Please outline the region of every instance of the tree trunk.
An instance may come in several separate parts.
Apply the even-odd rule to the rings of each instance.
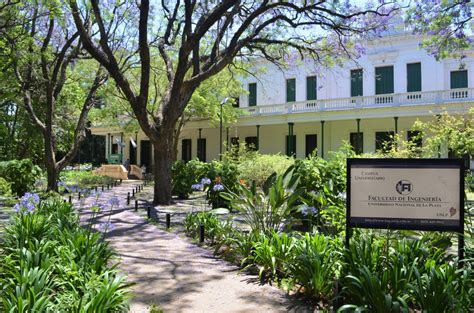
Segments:
[[[58,191],[58,186],[59,170],[56,164],[50,164],[50,160],[46,160],[47,166],[46,167],[47,173],[47,191]]]
[[[167,205],[171,203],[172,190],[171,181],[171,168],[173,161],[173,155],[172,151],[173,149],[171,140],[173,136],[173,129],[162,132],[159,141],[153,142],[154,154],[154,163],[153,167],[154,181],[154,204]]]

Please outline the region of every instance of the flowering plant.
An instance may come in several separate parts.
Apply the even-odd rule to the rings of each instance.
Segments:
[[[29,213],[33,211],[39,203],[40,201],[39,195],[35,193],[31,193],[27,192],[21,197],[19,202],[14,206],[14,210],[23,214]]]

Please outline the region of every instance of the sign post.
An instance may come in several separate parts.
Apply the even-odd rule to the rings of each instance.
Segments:
[[[427,231],[450,231],[459,233],[458,249],[460,261],[464,256],[464,162],[460,159],[360,159],[355,158],[347,160],[347,200],[346,223],[346,245],[349,245],[352,228],[404,229]]]

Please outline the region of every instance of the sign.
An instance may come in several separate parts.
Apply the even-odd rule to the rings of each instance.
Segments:
[[[463,161],[459,159],[347,159],[347,227],[399,229],[452,231],[462,232],[464,223],[464,199]]]

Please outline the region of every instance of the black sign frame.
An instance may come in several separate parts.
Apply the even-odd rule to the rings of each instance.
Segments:
[[[456,232],[459,234],[459,258],[463,259],[464,241],[465,207],[464,190],[464,160],[460,159],[410,159],[392,158],[388,159],[378,158],[347,158],[347,164],[346,187],[346,245],[348,246],[353,228],[362,228],[404,230],[433,231]],[[433,224],[419,225],[421,224],[414,225],[399,223],[392,223],[388,222],[384,224],[380,222],[374,223],[357,223],[352,221],[351,214],[351,170],[354,165],[359,165],[377,168],[383,167],[388,168],[452,168],[459,169],[459,182],[460,186],[459,191],[460,215],[459,224],[455,226],[439,225]]]

